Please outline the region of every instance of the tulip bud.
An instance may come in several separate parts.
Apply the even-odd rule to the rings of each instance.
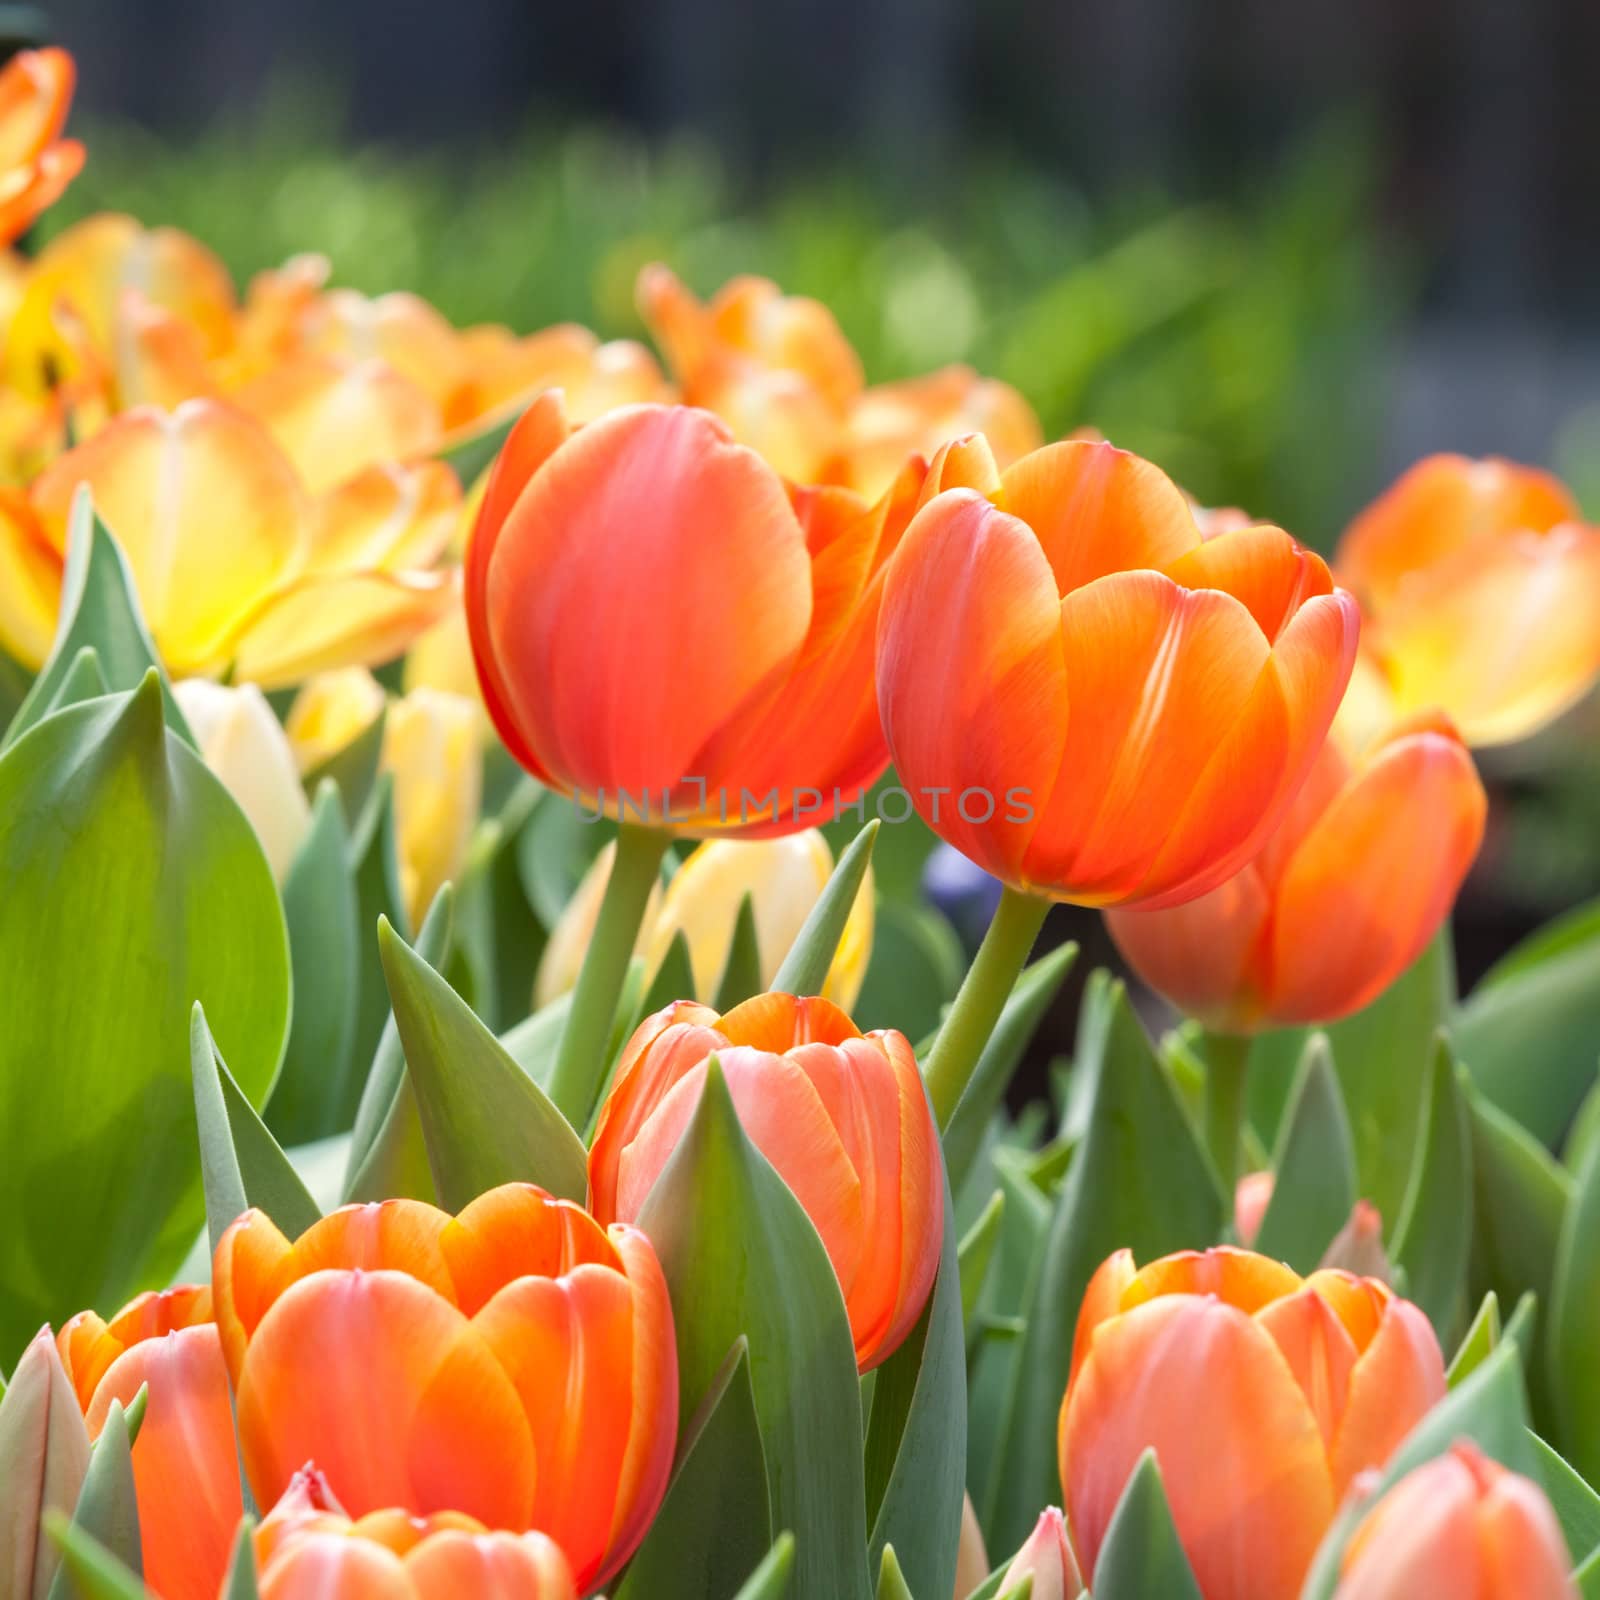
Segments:
[[[1017,1592],[1024,1578],[1032,1578],[1031,1600],[1073,1600],[1085,1591],[1068,1535],[1065,1517],[1059,1508],[1049,1506],[1041,1515],[1034,1530],[1008,1566],[996,1594],[998,1600]]]
[[[969,1494],[964,1494],[961,1528],[957,1557],[956,1576],[952,1600],[964,1600],[983,1584],[989,1575],[990,1565],[981,1528]]]
[[[1486,1457],[1473,1443],[1462,1440],[1447,1453],[1412,1470],[1379,1500],[1358,1528],[1345,1550],[1335,1600],[1417,1600],[1420,1596],[1514,1597],[1518,1600],[1576,1600],[1579,1592],[1570,1575],[1571,1560],[1557,1519],[1543,1488]]]
[[[46,1600],[59,1565],[57,1549],[40,1531],[41,1519],[51,1509],[69,1517],[75,1508],[89,1458],[90,1442],[71,1384],[47,1327],[26,1348],[0,1401],[0,1592],[10,1600]]]
[[[842,1010],[825,1000],[772,993],[757,996],[723,1015],[692,1001],[678,1001],[643,1022],[624,1050],[613,1087],[599,1114],[589,1160],[589,1205],[599,1219],[633,1220],[687,1125],[712,1056],[717,1056],[743,1129],[792,1190],[816,1227],[839,1279],[862,1372],[886,1360],[910,1332],[935,1283],[943,1230],[944,1186],[936,1131],[915,1056],[905,1037],[890,1029],[862,1035]]]
[[[114,1400],[127,1407],[142,1387],[148,1389],[145,1416],[131,1452],[145,1577],[164,1600],[216,1600],[242,1506],[229,1390],[208,1287],[184,1286],[137,1297],[107,1323],[92,1311],[81,1312],[62,1326],[56,1343],[92,1436],[97,1438]]]
[[[1320,1268],[1341,1270],[1387,1284],[1391,1283],[1392,1267],[1383,1244],[1383,1221],[1379,1210],[1366,1200],[1358,1200],[1352,1210],[1351,1217],[1330,1243],[1319,1264]]]
[[[309,826],[309,807],[299,777],[294,753],[284,730],[259,689],[252,685],[228,687],[199,678],[177,682],[173,692],[208,766],[226,786],[254,828],[277,880],[281,883]]]
[[[1179,1537],[1206,1600],[1293,1600],[1344,1494],[1359,1472],[1382,1464],[1425,1412],[1445,1395],[1444,1363],[1427,1316],[1378,1282],[1324,1269],[1304,1278],[1266,1257],[1226,1247],[1169,1256],[1138,1270],[1127,1250],[1109,1257],[1091,1281],[1081,1308],[1059,1431],[1060,1465],[1075,1546],[1092,1589],[1095,1563],[1126,1482],[1147,1449],[1156,1453]]]
[[[316,675],[300,688],[286,718],[285,729],[302,774],[313,772],[355,741],[385,709],[386,697],[383,688],[366,668],[350,667]]]
[[[1235,1231],[1241,1243],[1247,1247],[1252,1246],[1258,1235],[1275,1187],[1275,1176],[1269,1169],[1244,1175],[1238,1181],[1235,1192]]]

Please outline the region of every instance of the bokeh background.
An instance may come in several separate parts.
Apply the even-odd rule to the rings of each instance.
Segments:
[[[409,287],[461,322],[496,319],[523,329],[574,317],[609,335],[640,332],[630,296],[639,264],[665,258],[703,292],[737,271],[761,271],[831,304],[877,380],[963,359],[1018,384],[1054,434],[1087,424],[1156,459],[1206,503],[1243,505],[1327,549],[1350,516],[1414,457],[1437,448],[1503,454],[1556,467],[1600,516],[1600,146],[1592,120],[1600,9],[1592,0],[1116,0],[595,0],[581,6],[524,0],[58,0],[42,24],[81,64],[75,127],[91,162],[45,229],[107,206],[197,232],[240,277],[308,248],[331,256],[336,280],[370,292]],[[1540,740],[1485,760],[1494,795],[1490,837],[1456,920],[1464,983],[1536,922],[1600,887],[1600,709],[1591,701]],[[1095,919],[1062,917],[1094,944]]]

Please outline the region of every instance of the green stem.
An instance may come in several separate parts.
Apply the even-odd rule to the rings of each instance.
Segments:
[[[608,1069],[608,1049],[618,1001],[630,960],[669,839],[666,834],[625,823],[620,827],[611,870],[596,924],[574,991],[549,1085],[549,1096],[574,1127],[583,1129]]]
[[[1049,902],[1006,887],[984,940],[939,1031],[924,1070],[936,1120],[942,1132],[948,1125],[1036,939],[1049,908]]]
[[[1232,1198],[1238,1175],[1238,1155],[1245,1118],[1249,1060],[1252,1042],[1249,1036],[1208,1032],[1205,1041],[1206,1063],[1204,1106],[1204,1127],[1206,1143],[1221,1182],[1231,1215]]]

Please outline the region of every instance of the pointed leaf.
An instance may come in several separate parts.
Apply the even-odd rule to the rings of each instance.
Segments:
[[[1357,1198],[1354,1148],[1349,1123],[1326,1035],[1314,1032],[1306,1043],[1272,1163],[1276,1175],[1270,1200],[1253,1247],[1262,1254],[1285,1261],[1303,1274],[1315,1269],[1333,1239],[1347,1222]]]
[[[122,1563],[135,1578],[142,1574],[142,1547],[132,1461],[129,1419],[119,1400],[112,1400],[93,1449],[71,1524],[97,1541],[107,1554]],[[49,1592],[49,1600],[68,1600],[75,1586],[67,1568],[58,1568]]]
[[[1127,1482],[1106,1531],[1093,1574],[1095,1600],[1143,1600],[1160,1595],[1161,1600],[1201,1600],[1200,1590],[1178,1538],[1154,1450],[1146,1450]]]
[[[383,921],[379,926],[379,944],[396,1023],[420,1117],[436,1189],[445,1209],[457,1213],[481,1193],[504,1183],[530,1180],[557,1196],[583,1202],[587,1191],[587,1158],[584,1145],[563,1116],[447,982]]]
[[[964,1322],[970,1325],[975,1315],[979,1298],[985,1285],[1000,1235],[1005,1209],[1005,1194],[997,1189],[980,1215],[960,1241],[958,1252],[962,1305]]]
[[[862,1425],[853,1344],[838,1281],[815,1229],[794,1196],[743,1132],[719,1065],[713,1057],[695,1114],[646,1200],[638,1223],[655,1244],[670,1289],[678,1335],[681,1394],[685,1416],[709,1385],[735,1338],[748,1336],[752,1382],[768,1467],[773,1524],[796,1532],[796,1593],[862,1600],[870,1593],[861,1458]]]
[[[905,1577],[893,1546],[884,1546],[879,1567],[879,1577],[876,1593],[876,1600],[913,1600],[913,1593]]]
[[[1530,1438],[1539,1468],[1539,1478],[1561,1524],[1563,1535],[1576,1564],[1580,1565],[1600,1547],[1600,1496],[1569,1462],[1536,1434]]]
[[[219,1600],[259,1600],[253,1536],[256,1521],[247,1515],[241,1522],[233,1545],[228,1568]]]
[[[643,1014],[648,1017],[676,1000],[692,997],[694,993],[692,964],[686,936],[680,927],[676,932],[651,981],[641,1006]]]
[[[875,819],[866,825],[841,855],[828,882],[780,966],[770,987],[773,991],[801,995],[818,995],[836,954],[846,924],[869,864],[880,823]],[[799,1537],[799,1563],[803,1573],[810,1558],[803,1533]]]
[[[793,1535],[786,1532],[780,1536],[767,1556],[739,1591],[734,1600],[784,1600],[789,1593],[795,1562],[795,1540]]]
[[[1480,1366],[1499,1344],[1502,1334],[1498,1297],[1490,1290],[1484,1297],[1474,1318],[1451,1361],[1446,1374],[1448,1387],[1454,1388]]]
[[[1600,1363],[1595,1360],[1600,1330],[1600,1258],[1595,1250],[1596,1229],[1600,1227],[1600,1152],[1592,1153],[1578,1177],[1559,1237],[1551,1301],[1547,1350],[1549,1375],[1559,1429],[1557,1439],[1563,1453],[1586,1478],[1600,1477]]]
[[[356,1020],[350,1058],[358,1065],[373,1061],[389,1017],[390,1005],[375,933],[380,918],[385,918],[408,939],[411,933],[400,885],[398,847],[391,775],[381,776],[350,842],[350,860],[357,894],[357,945]],[[348,1083],[346,1100],[338,1107],[338,1132],[353,1124],[364,1091],[360,1082]]]
[[[44,1533],[60,1552],[61,1564],[58,1574],[67,1573],[76,1600],[157,1600],[139,1576],[90,1534],[60,1514],[46,1513],[43,1525]]]
[[[92,646],[85,645],[77,654],[46,709],[46,715],[84,701],[103,696],[111,692],[99,663],[98,654]]]
[[[719,1013],[725,1013],[762,990],[761,962],[752,895],[746,893],[741,900],[727,956],[712,1004]]]

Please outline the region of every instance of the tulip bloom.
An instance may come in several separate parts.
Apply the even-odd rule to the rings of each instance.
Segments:
[[[259,1210],[245,1213],[220,1240],[213,1269],[217,1319],[235,1397],[245,1471],[259,1503],[273,1502],[313,1455],[343,1505],[356,1517],[397,1507],[419,1516],[456,1509],[495,1529],[544,1531],[562,1547],[585,1594],[615,1573],[641,1540],[666,1490],[677,1433],[677,1358],[668,1291],[650,1243],[630,1226],[603,1229],[578,1207],[518,1183],[484,1194],[455,1218],[420,1202],[400,1200],[338,1209],[291,1244]]]
[[[1109,1257],[1091,1281],[1081,1308],[1060,1424],[1060,1465],[1075,1546],[1089,1580],[1122,1489],[1146,1448],[1156,1451],[1178,1534],[1206,1600],[1293,1600],[1341,1500],[1358,1472],[1382,1466],[1402,1438],[1445,1392],[1444,1364],[1426,1315],[1377,1281],[1325,1269],[1302,1279],[1286,1266],[1247,1252],[1220,1248],[1165,1257],[1139,1270],[1127,1250]]]
[[[617,816],[639,815],[648,827],[698,835],[727,831],[757,836],[794,832],[854,802],[883,770],[886,756],[872,691],[872,645],[883,569],[923,480],[914,464],[875,507],[847,490],[792,489],[709,413],[688,407],[630,406],[570,432],[557,395],[546,395],[520,419],[495,467],[468,550],[465,605],[485,701],[503,740],[522,766],[549,786]]]
[[[676,1001],[641,1024],[624,1050],[614,1086],[601,1109],[589,1158],[590,1205],[597,1218],[634,1219],[694,1114],[712,1055],[718,1058],[742,1126],[798,1198],[820,1235],[843,1290],[860,1369],[864,1372],[886,1360],[912,1330],[936,1279],[943,1229],[943,1176],[936,1135],[912,1048],[901,1034],[889,1029],[862,1035],[844,1013],[824,999],[764,993],[721,1016],[694,1001]]]
[[[1033,1532],[1007,1567],[996,1594],[998,1600],[1017,1592],[1024,1578],[1031,1578],[1030,1600],[1073,1600],[1085,1592],[1062,1511],[1049,1506],[1041,1515]]]
[[[61,1328],[57,1343],[92,1436],[100,1434],[113,1399],[129,1406],[141,1387],[148,1386],[147,1410],[132,1451],[144,1576],[163,1600],[216,1600],[242,1508],[228,1381],[207,1287],[185,1286],[137,1297],[107,1323],[90,1310],[77,1314]]]
[[[1507,462],[1437,454],[1416,464],[1350,526],[1339,544],[1335,564],[1340,579],[1357,595],[1368,623],[1363,642],[1375,678],[1399,715],[1441,706],[1473,747],[1503,743],[1530,735],[1577,701],[1600,677],[1600,529],[1584,525],[1577,504],[1558,481],[1544,472]]]
[[[306,1467],[295,1474],[281,1499],[254,1532],[259,1600],[315,1600],[335,1594],[345,1600],[456,1600],[463,1596],[492,1595],[501,1600],[577,1600],[571,1569],[557,1544],[542,1533],[492,1532],[471,1516],[446,1510],[422,1518],[399,1509],[380,1510],[353,1520],[342,1510],[320,1473]]]
[[[762,987],[767,989],[832,874],[835,860],[824,836],[815,829],[799,834],[759,841],[709,840],[698,846],[676,870],[663,895],[658,888],[649,902],[636,946],[649,972],[656,971],[680,931],[686,939],[696,998],[710,1002],[726,964],[741,904],[747,896],[752,903]],[[614,852],[609,846],[595,859],[552,932],[540,964],[535,994],[538,1009],[573,987],[596,923]],[[822,996],[848,1012],[859,993],[873,946],[874,892],[870,867],[852,906],[822,988]]]
[[[877,648],[879,706],[892,757],[922,816],[941,836],[1017,892],[1092,905],[1180,903],[1224,882],[1258,851],[1311,769],[1352,669],[1359,620],[1353,598],[1334,587],[1323,562],[1276,527],[1244,527],[1204,541],[1186,499],[1156,467],[1103,443],[1063,442],[1033,453],[1000,473],[984,450],[967,446],[901,540],[886,581]]]
[[[1105,918],[1116,945],[1142,979],[1213,1030],[1246,1034],[1267,1027],[1336,1021],[1368,1004],[1416,960],[1447,917],[1483,838],[1487,801],[1471,758],[1452,726],[1438,717],[1401,726],[1353,762],[1331,737],[1285,818],[1257,857],[1221,886],[1185,904],[1155,911],[1113,910]]]
[[[1451,1600],[1577,1600],[1579,1592],[1570,1575],[1571,1561],[1557,1518],[1542,1487],[1487,1458],[1472,1442],[1463,1439],[1445,1454],[1410,1471],[1376,1503],[1345,1548],[1336,1600],[1412,1600],[1421,1595],[1449,1596]]]
[[[1275,1174],[1269,1170],[1259,1170],[1240,1177],[1235,1188],[1234,1225],[1239,1240],[1247,1247],[1252,1246],[1258,1236],[1275,1187]]]
[[[72,57],[60,48],[20,51],[0,72],[0,244],[8,244],[24,232],[41,212],[54,203],[81,169],[85,153],[79,141],[61,138],[74,88],[75,68]]]

